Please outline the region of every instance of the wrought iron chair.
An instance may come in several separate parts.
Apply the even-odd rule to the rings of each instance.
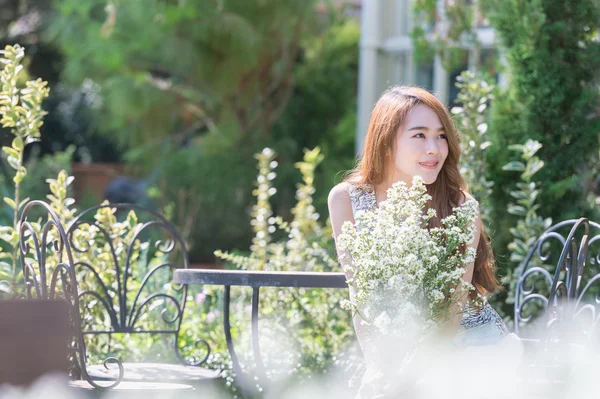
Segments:
[[[519,269],[515,292],[514,311],[514,329],[524,342],[529,356],[528,361],[533,361],[529,365],[538,387],[542,386],[547,390],[555,390],[564,388],[574,372],[573,358],[575,353],[580,353],[598,345],[598,322],[600,318],[600,230],[600,224],[582,218],[577,220],[567,220],[550,227],[536,240]]]
[[[172,389],[187,388],[216,380],[220,373],[201,367],[208,359],[211,349],[205,340],[194,345],[203,350],[199,358],[190,353],[182,354],[179,342],[181,325],[186,303],[187,286],[170,284],[172,271],[177,268],[188,268],[189,262],[183,241],[172,225],[160,215],[150,210],[132,204],[113,204],[96,206],[82,212],[64,229],[57,216],[47,204],[41,201],[32,201],[24,207],[21,217],[20,246],[27,296],[40,299],[56,297],[58,291],[71,305],[73,342],[70,348],[71,376],[81,382],[77,386],[91,388],[116,388],[134,382],[143,389],[143,383],[151,383],[152,389],[161,389],[155,382],[160,381]],[[157,354],[161,362],[125,363],[119,359],[137,337],[147,337],[152,335],[161,336],[165,339],[152,341],[152,351],[169,339],[165,353]],[[37,217],[33,208],[41,208],[48,216],[48,222],[39,228],[27,220],[29,213]],[[110,354],[98,365],[88,365],[91,346],[95,352],[106,350]]]
[[[600,224],[582,218],[578,220],[566,220],[547,229],[535,242],[520,267],[515,293],[514,312],[515,332],[525,338],[532,336],[539,337],[540,328],[545,330],[559,324],[568,326],[575,322],[583,322],[586,317],[588,324],[596,324],[600,319],[600,294]]]

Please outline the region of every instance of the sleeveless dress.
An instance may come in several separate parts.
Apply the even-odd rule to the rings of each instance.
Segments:
[[[458,346],[469,346],[488,345],[497,343],[510,333],[509,332],[503,320],[486,300],[482,307],[472,307],[467,303],[464,310],[462,319],[456,336],[453,343]],[[371,210],[377,206],[375,191],[372,185],[363,185],[359,187],[349,184],[348,187],[352,208],[353,214],[360,210]]]

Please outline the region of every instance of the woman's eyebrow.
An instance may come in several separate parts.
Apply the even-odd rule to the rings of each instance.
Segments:
[[[420,130],[425,130],[429,131],[430,129],[426,127],[422,126],[416,126],[407,130],[407,131]],[[436,130],[440,131],[444,131],[445,130],[444,127],[441,127]]]

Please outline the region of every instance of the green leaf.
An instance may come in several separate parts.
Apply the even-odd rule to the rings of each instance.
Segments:
[[[130,228],[132,228],[136,226],[138,221],[135,211],[132,210],[128,213],[127,218],[127,222]]]
[[[9,164],[13,169],[18,170],[20,166],[19,163],[18,158],[12,157],[13,156],[8,156],[7,159],[7,161]]]
[[[524,154],[529,157],[533,157],[538,150],[542,148],[542,144],[539,142],[534,140],[528,139],[524,146]]]
[[[12,147],[20,152],[22,152],[24,149],[24,144],[22,139],[20,136],[16,136],[13,140],[12,145]]]
[[[527,214],[527,212],[525,208],[524,207],[512,204],[509,204],[508,207],[508,212],[511,214],[519,216],[526,216]]]
[[[4,202],[8,204],[13,210],[16,210],[16,205],[14,200],[10,198],[6,197],[4,197]]]
[[[514,190],[516,191],[511,191],[510,194],[513,198],[518,199],[525,199],[527,198],[527,194],[522,191]]]
[[[11,294],[11,292],[12,292],[10,283],[7,281],[0,281],[0,292],[3,292],[7,294]]]
[[[527,254],[529,250],[527,246],[521,241],[519,240],[514,242],[516,249],[516,251],[520,254]]]
[[[541,222],[542,219],[534,212],[536,211],[530,211],[525,218],[525,223],[529,226],[538,226]]]
[[[49,179],[47,180],[49,183],[49,188],[51,192],[52,193],[58,196],[59,187],[58,183],[54,180]]]
[[[523,237],[523,235],[519,229],[512,227],[510,228],[509,229],[510,233],[516,238],[522,239]]]
[[[505,165],[504,165],[502,169],[506,171],[525,171],[525,167],[526,168],[524,163],[519,161],[512,161]]]
[[[519,263],[524,260],[525,257],[524,256],[519,254],[516,252],[512,252],[510,256],[510,261],[512,262]]]
[[[12,271],[12,265],[6,262],[0,262],[0,272],[5,271]],[[10,254],[6,253],[6,254],[10,257]]]
[[[20,158],[19,157],[19,153],[14,149],[13,148],[4,146],[2,149],[7,155],[16,159]]]
[[[510,145],[509,144],[508,149],[521,152],[524,152],[525,148],[524,145],[516,144],[512,145]]]
[[[484,150],[491,146],[492,144],[492,142],[490,141],[486,141],[480,145],[480,149],[483,150]]]
[[[544,162],[536,158],[535,160],[527,164],[527,169],[525,172],[527,176],[531,177],[541,169],[543,168],[544,164]]]
[[[530,203],[534,204],[536,200],[539,193],[539,190],[533,190],[529,195],[529,199]]]
[[[34,106],[32,102],[27,100],[23,98],[22,97],[21,101],[23,108],[27,109],[25,110],[30,110],[34,108]]]
[[[25,168],[21,168],[16,174],[14,178],[13,177],[13,181],[17,184],[21,183],[21,182],[24,178],[26,175],[26,171],[23,169]]]
[[[0,240],[2,240],[6,242],[7,243],[12,244],[13,238],[14,235],[11,233],[2,233],[4,234],[0,234]]]

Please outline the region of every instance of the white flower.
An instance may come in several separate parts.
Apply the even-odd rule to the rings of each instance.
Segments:
[[[345,299],[340,302],[340,306],[344,309],[350,310],[353,309],[353,305],[352,304],[349,300]]]
[[[360,309],[359,313],[383,335],[398,331],[407,332],[411,325],[421,323],[430,327],[452,303],[457,286],[465,271],[465,267],[475,259],[475,250],[470,247],[461,254],[460,249],[472,242],[475,232],[474,225],[478,212],[476,200],[468,201],[443,220],[441,228],[427,229],[427,224],[435,214],[435,210],[426,208],[427,202],[431,197],[427,194],[425,185],[420,177],[415,177],[410,189],[402,182],[395,183],[388,191],[386,200],[372,210],[360,211],[355,214],[355,225],[347,221],[342,227],[342,231],[337,240],[337,245],[346,255],[353,265],[345,270],[352,270],[354,277],[348,284],[354,288],[356,303],[349,305]],[[473,289],[471,284],[463,284],[467,289]]]
[[[445,300],[445,295],[440,290],[434,289],[430,294],[430,296],[432,301],[442,301],[444,298]]]

